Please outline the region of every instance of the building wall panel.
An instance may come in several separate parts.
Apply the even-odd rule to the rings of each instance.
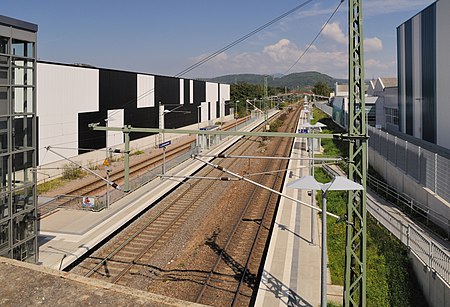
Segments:
[[[449,58],[450,42],[450,19],[448,15],[450,11],[450,1],[437,1],[436,18],[437,22],[436,27],[436,98],[437,102],[436,109],[436,132],[437,144],[450,149],[450,136],[448,132],[450,131],[450,122],[449,118],[450,114],[450,62]]]
[[[415,98],[420,101],[422,106],[421,113],[423,118],[419,122],[423,127],[421,138],[429,142],[436,143],[436,106],[437,102],[436,97],[436,31],[435,24],[436,22],[435,5],[431,5],[420,14],[422,22],[421,23],[421,34],[422,38],[421,53],[421,62],[415,65],[421,65],[421,84],[417,87],[421,88],[421,96]]]
[[[154,107],[155,105],[155,92],[154,94],[155,87],[154,80],[154,76],[137,74],[137,79],[138,82],[137,87],[137,107],[139,108],[150,107]]]
[[[422,138],[422,48],[422,44],[421,15],[419,14],[412,19],[412,38],[411,36],[412,44],[412,89],[412,93],[411,102],[413,110],[413,135],[418,138]]]
[[[206,85],[206,101],[209,102],[210,109],[209,110],[209,119],[220,117],[221,116],[217,116],[217,103],[219,100],[219,84],[215,83],[207,82]]]
[[[108,115],[107,127],[123,127],[124,125],[124,109],[118,109],[114,110],[108,110],[107,117]],[[106,146],[109,148],[116,146],[120,144],[123,144],[124,140],[123,133],[118,131],[108,131],[107,134]]]
[[[158,104],[159,100],[168,111],[175,110],[165,114],[164,119],[165,128],[179,128],[197,123],[200,103],[204,102],[200,111],[201,121],[213,120],[219,117],[219,96],[229,97],[229,86],[223,86],[212,82],[208,86],[202,81],[181,79],[170,77],[145,75],[129,72],[105,69],[97,69],[50,63],[41,63],[42,69],[39,70],[38,115],[42,116],[41,121],[41,132],[38,138],[41,146],[61,146],[74,148],[63,153],[66,157],[75,156],[89,150],[115,146],[123,141],[123,133],[116,132],[94,131],[89,128],[88,124],[95,123],[116,127],[127,125],[134,127],[155,128],[159,126]],[[42,152],[40,156],[45,158],[40,164],[58,161],[60,157]],[[151,135],[150,133],[138,133],[132,132],[129,139],[134,140]],[[207,104],[207,96],[215,102]]]
[[[42,63],[38,63],[37,72],[37,114],[40,123],[38,131],[39,146],[39,164],[61,159],[51,153],[46,153],[44,147],[49,145],[65,147],[74,149],[63,151],[66,156],[73,156],[77,154],[78,142],[78,114],[82,112],[94,112],[99,110],[99,94],[98,89],[99,77],[99,73],[98,69],[91,69],[60,65]]]

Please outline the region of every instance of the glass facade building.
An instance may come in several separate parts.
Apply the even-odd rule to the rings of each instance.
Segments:
[[[8,17],[0,16],[0,256],[6,257],[29,262],[38,262],[38,250],[37,241],[38,231],[36,205],[36,175],[33,171],[36,166],[36,63],[37,37],[37,25]]]

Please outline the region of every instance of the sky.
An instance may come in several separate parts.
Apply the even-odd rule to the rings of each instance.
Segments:
[[[347,78],[348,72],[347,38],[348,34],[348,1],[344,1],[337,12],[298,63],[294,65],[311,43],[339,4],[340,0],[229,0],[225,1],[209,0],[78,0],[74,1],[54,0],[2,0],[0,15],[27,21],[38,25],[38,60],[62,63],[83,63],[99,67],[169,76],[174,76],[211,54],[259,28],[277,17],[306,2],[303,7],[224,52],[182,77],[189,78],[208,78],[230,74],[249,73],[273,75],[307,71],[316,71],[327,74],[335,78]],[[363,19],[365,78],[396,77],[396,28],[404,22],[434,2],[434,0],[363,0]]]

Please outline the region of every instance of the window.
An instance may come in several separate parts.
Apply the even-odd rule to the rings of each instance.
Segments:
[[[22,189],[13,193],[13,205],[12,203],[13,210],[13,214],[20,212],[24,210],[31,209],[34,207],[33,193],[33,189],[32,187],[29,187]]]
[[[33,43],[20,40],[16,39],[13,39],[11,48],[12,50],[12,55],[16,55],[16,56],[33,58],[34,56],[34,45]]]
[[[3,221],[5,222],[0,222],[0,252],[2,251],[9,246],[9,221]]]
[[[8,109],[9,111],[8,104],[9,106],[8,92],[8,88],[6,87],[0,87],[0,115],[7,115],[9,114]],[[6,125],[4,128],[0,122],[0,129],[6,129]]]
[[[14,112],[15,114],[19,114],[32,113],[33,111],[33,93],[34,89],[30,87],[15,87],[13,91],[13,100]]]
[[[20,188],[30,184],[34,182],[34,173],[31,168],[32,166],[32,157],[33,151],[29,151],[27,152],[23,152],[13,155],[12,160],[13,158],[13,170],[11,179],[13,179],[11,183],[13,188]]]
[[[17,150],[30,149],[32,148],[32,116],[18,116],[13,119],[13,150]]]
[[[4,193],[0,195],[0,220],[6,217],[10,216],[9,203],[9,195],[6,193]]]
[[[9,81],[8,75],[9,71],[9,69],[8,67],[4,67],[0,66],[0,84],[4,85],[8,85]]]
[[[8,172],[9,158],[11,156],[5,155],[7,156],[0,156],[0,191],[5,191],[9,186],[9,176]]]
[[[8,48],[8,43],[9,39],[6,37],[4,37],[0,36],[0,53],[3,54],[7,54],[9,53]]]
[[[33,66],[34,66],[33,61],[21,60],[14,60],[13,63],[12,77],[12,81],[11,83],[15,85],[33,85],[33,71],[34,73]]]
[[[386,123],[392,124],[398,126],[399,122],[398,113],[398,109],[392,108],[385,108]]]

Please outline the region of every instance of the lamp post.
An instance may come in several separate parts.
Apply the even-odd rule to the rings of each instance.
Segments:
[[[312,176],[305,176],[288,184],[286,188],[292,188],[306,190],[322,190],[322,240],[321,263],[321,306],[326,306],[327,298],[327,286],[326,282],[327,274],[327,227],[326,223],[327,217],[327,201],[326,199],[328,191],[343,190],[347,191],[352,190],[364,190],[363,186],[350,180],[345,177],[340,176],[336,176],[331,182],[323,184],[316,181],[316,179]]]
[[[197,129],[200,130],[200,119],[201,105],[197,106]],[[200,140],[199,142],[200,135],[196,135],[196,141],[197,149],[200,145]]]
[[[314,244],[314,235],[315,215],[315,208],[314,210],[315,202],[315,196],[314,189],[311,193],[311,204],[313,208],[311,208],[311,244]],[[308,153],[309,158],[311,158],[310,167],[310,174],[313,178],[314,176],[314,138],[310,138],[312,139],[306,139],[308,140],[310,144]],[[326,127],[326,125],[322,123],[318,122],[317,123],[313,125],[308,122],[308,123],[304,124],[299,127],[303,128],[307,128],[309,133],[309,129],[313,133],[316,128],[319,128]]]
[[[106,180],[106,208],[109,209],[110,205],[110,197],[109,188],[110,184],[109,177],[110,167],[109,154],[110,148],[108,148],[108,131],[106,134],[105,155],[106,153],[105,159],[103,165],[105,166]],[[106,119],[105,121],[105,125],[108,126],[109,126],[109,119]]]
[[[239,116],[238,113],[238,103],[241,101],[237,100],[235,102],[235,109],[236,107],[235,114],[235,118],[234,116],[235,122],[235,132],[237,129],[237,122],[236,115]]]

